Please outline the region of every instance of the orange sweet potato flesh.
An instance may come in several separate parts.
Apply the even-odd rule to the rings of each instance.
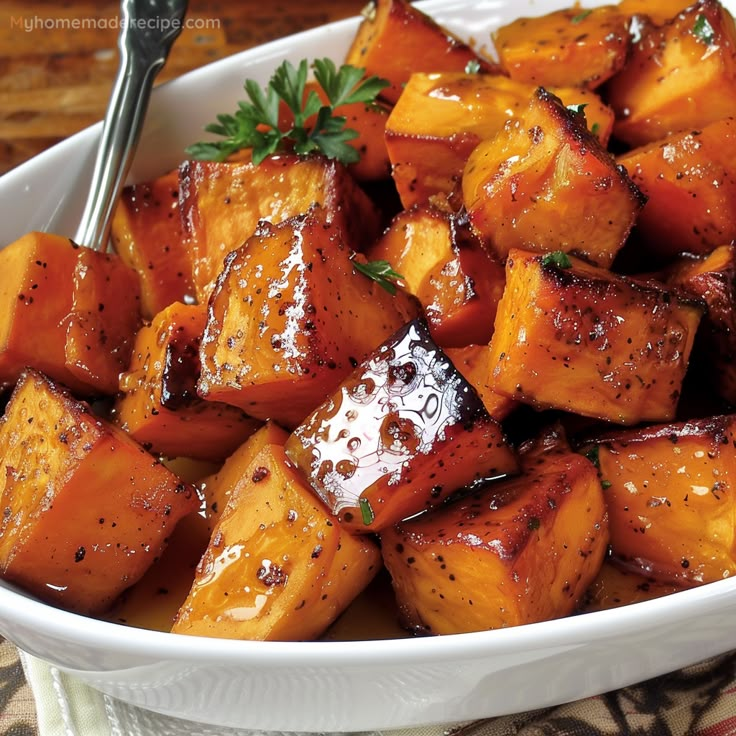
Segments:
[[[552,94],[539,88],[519,121],[509,125],[495,137],[481,143],[470,156],[465,168],[462,182],[463,200],[473,227],[502,260],[512,247],[536,251],[557,251],[574,252],[601,266],[609,267],[628,236],[644,200],[625,172],[587,129],[583,116],[568,109]]]
[[[585,86],[593,90],[624,66],[629,48],[628,16],[614,6],[604,6],[585,10],[578,7],[572,7],[533,18],[519,18],[495,31],[493,38],[502,68],[513,79],[543,86]]]
[[[0,425],[0,503],[4,511],[0,529],[0,575],[48,602],[88,615],[106,609],[122,591],[138,580],[161,552],[179,519],[198,510],[201,503],[195,490],[178,479],[119,429],[93,416],[87,405],[77,401],[39,373],[28,372],[20,378]]]
[[[469,63],[477,63],[480,70],[490,72],[497,68],[495,64],[477,54],[474,50],[406,0],[375,0],[364,10],[364,18],[346,57],[346,63],[365,69],[367,75],[375,75],[388,80],[391,85],[381,91],[380,97],[390,103],[395,103],[401,94],[403,86],[413,72],[464,72]]]
[[[729,415],[611,433],[592,438],[581,448],[589,453],[597,452],[600,475],[605,482],[613,555],[631,568],[664,583],[691,586],[722,579],[736,573],[736,530],[733,521],[736,512],[732,482],[736,470],[733,449],[736,440],[734,415]]]
[[[669,583],[662,583],[653,578],[619,566],[615,562],[605,561],[599,573],[587,591],[578,609],[583,613],[614,608],[660,597],[680,591],[682,587]]]
[[[114,421],[138,442],[153,452],[170,457],[184,457],[216,461],[223,460],[245,441],[261,424],[234,407],[221,403],[204,401],[197,396],[196,387],[200,372],[199,349],[206,322],[206,305],[186,305],[176,301],[157,315],[150,325],[143,326],[137,335],[129,368],[120,378],[120,393],[114,407]]]
[[[417,297],[423,308],[433,339],[442,347],[460,347],[475,343],[487,343],[491,337],[497,304],[502,295],[505,278],[503,266],[485,249],[469,227],[466,219],[433,206],[425,205],[402,211],[395,218],[379,240],[365,251],[367,260],[387,260],[396,272],[401,274],[409,292]]]
[[[495,390],[541,409],[554,408],[622,424],[673,419],[697,328],[702,315],[702,303],[678,294],[655,282],[634,281],[570,257],[556,263],[553,257],[512,250],[506,265],[506,288],[498,309],[490,359]]]
[[[723,118],[736,115],[736,26],[730,14],[717,0],[705,0],[689,7],[674,18],[672,22],[650,29],[633,48],[631,56],[623,70],[610,80],[607,89],[609,102],[616,112],[617,120],[614,127],[614,136],[632,146],[639,146],[665,137],[674,132],[697,129]]]
[[[645,16],[652,24],[661,25],[669,21],[692,4],[692,0],[621,0],[617,6],[620,12],[629,16]]]
[[[710,376],[719,395],[730,405],[736,405],[736,245],[723,245],[704,258],[683,258],[670,269],[667,276],[667,282],[674,287],[680,288],[695,297],[703,299],[708,307],[699,333],[702,348],[694,353]]]
[[[288,437],[288,432],[273,422],[267,421],[260,429],[255,432],[234,452],[227,459],[220,469],[214,473],[202,479],[199,485],[205,498],[205,515],[212,529],[217,523],[231,496],[238,493],[241,485],[247,482],[247,471],[256,455],[265,447],[269,445],[275,445],[283,447]]]
[[[516,407],[518,402],[508,396],[496,392],[493,387],[493,376],[490,367],[491,351],[489,345],[471,345],[459,348],[446,348],[445,352],[458,370],[477,392],[491,417],[500,422],[504,420]]]
[[[375,207],[343,165],[320,156],[304,158],[288,154],[268,157],[256,167],[251,162],[227,163],[195,161],[185,162],[179,169],[181,211],[184,224],[184,232],[193,261],[193,276],[199,301],[206,301],[223,266],[225,257],[253,235],[260,220],[265,219],[275,224],[306,212],[315,204],[322,207],[328,219],[335,222],[342,230],[351,247],[358,249],[372,241],[379,233],[380,217]]]
[[[114,249],[124,263],[136,271],[140,282],[141,300],[141,312],[148,320],[175,301],[185,301],[192,298],[194,293],[191,256],[184,242],[179,205],[179,191],[178,171],[174,170],[154,180],[126,187],[122,192],[111,224],[111,237]]]
[[[343,382],[336,392],[303,421],[291,435],[285,446],[287,455],[345,527],[358,532],[378,531],[414,514],[440,504],[447,496],[477,479],[502,475],[516,471],[516,457],[505,441],[500,425],[489,416],[477,394],[432,340],[427,325],[421,320],[414,320],[385,342]]]
[[[406,84],[386,123],[386,145],[392,166],[392,175],[404,208],[408,208],[438,193],[453,194],[458,188],[465,164],[472,151],[480,142],[497,134],[509,120],[519,118],[525,111],[536,89],[535,85],[513,80],[501,74],[470,74],[462,72],[414,73]],[[613,126],[613,113],[594,92],[579,88],[556,88],[551,90],[560,97],[565,105],[583,105],[588,126],[605,146]]]
[[[565,616],[573,612],[589,584],[594,580],[606,553],[608,537],[605,502],[595,467],[584,457],[562,447],[532,450],[522,456],[522,474],[435,511],[381,532],[382,554],[391,576],[404,623],[415,632],[437,634],[463,633],[518,625]]]
[[[380,569],[380,553],[372,540],[350,536],[314,496],[288,462],[280,446],[266,443],[253,458],[245,474],[244,481],[230,497],[199,566],[190,594],[180,610],[172,630],[176,633],[253,640],[304,640],[318,637]]]
[[[670,259],[679,253],[707,254],[718,246],[736,240],[736,185],[732,173],[736,167],[736,118],[730,117],[697,129],[669,135],[665,139],[646,145],[619,157],[618,162],[626,168],[632,180],[649,199],[638,216],[636,225],[639,239],[648,252],[661,259]]]
[[[417,303],[401,290],[392,296],[376,283],[354,270],[341,230],[332,222],[326,223],[322,212],[318,209],[275,226],[265,223],[254,237],[228,258],[209,305],[209,315],[200,353],[202,369],[198,390],[201,397],[238,406],[251,416],[276,421],[292,429],[340,383],[361,359],[419,311]]]
[[[119,373],[127,367],[136,331],[140,323],[138,282],[135,274],[116,257],[82,248],[64,237],[33,231],[0,251],[0,268],[3,274],[0,287],[0,387],[12,386],[26,366],[33,366],[81,395],[115,394]]]

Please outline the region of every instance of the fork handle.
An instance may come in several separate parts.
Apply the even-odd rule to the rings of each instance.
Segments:
[[[87,199],[75,241],[94,250],[106,250],[113,212],[128,173],[139,138],[155,77],[165,62],[173,42],[180,33],[187,4],[186,0],[123,0],[121,4],[121,30],[118,40],[120,62],[105,116],[102,132]]]

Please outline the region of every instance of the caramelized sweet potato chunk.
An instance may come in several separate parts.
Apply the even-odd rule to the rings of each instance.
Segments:
[[[234,452],[227,459],[220,469],[213,474],[202,479],[199,484],[206,501],[205,508],[205,515],[212,529],[217,523],[231,496],[240,492],[239,487],[247,482],[247,471],[256,455],[265,447],[269,445],[275,445],[283,447],[289,435],[286,431],[273,422],[269,421],[254,433]]]
[[[368,260],[387,260],[402,277],[408,290],[417,297],[423,308],[433,339],[442,347],[460,347],[474,343],[487,343],[491,337],[497,304],[502,295],[505,278],[503,266],[490,255],[470,229],[465,218],[428,205],[403,211],[396,216],[382,237],[365,252]]]
[[[184,243],[179,205],[179,183],[178,171],[174,170],[154,180],[126,187],[121,194],[111,226],[111,239],[114,247],[123,262],[135,271],[140,283],[142,316],[149,319],[175,301],[185,301],[193,297],[192,266],[191,257]]]
[[[623,70],[610,80],[607,90],[609,102],[616,112],[617,120],[614,126],[614,136],[635,147],[661,139],[674,132],[699,129],[710,123],[729,116],[736,116],[736,27],[730,13],[716,0],[703,0],[695,3],[664,25],[652,28],[634,45],[631,56]]]
[[[136,276],[119,258],[80,247],[67,238],[33,231],[0,251],[0,315],[0,387],[11,387],[26,366],[32,366],[74,391],[84,395],[114,394],[117,390],[119,373],[127,367],[136,331],[140,323],[139,290]]]
[[[364,18],[346,57],[346,63],[365,69],[367,75],[376,75],[389,81],[391,85],[380,92],[380,97],[394,104],[401,94],[403,85],[414,72],[464,71],[470,62],[477,63],[481,71],[492,71],[497,67],[490,61],[480,56],[471,48],[437,23],[407,0],[372,0],[363,13]]]
[[[605,503],[595,467],[586,458],[560,446],[537,446],[522,453],[522,474],[427,514],[381,532],[382,554],[391,576],[405,625],[418,632],[437,634],[461,633],[512,626],[569,615],[598,572],[606,551],[608,538]]]
[[[195,490],[177,478],[119,429],[93,416],[88,406],[75,400],[41,374],[29,372],[21,376],[0,424],[0,504],[4,510],[0,524],[0,576],[47,601],[84,614],[104,611],[123,590],[138,580],[163,550],[168,536],[182,517],[199,510],[200,500]]]
[[[213,461],[226,459],[261,423],[245,415],[240,409],[221,403],[205,401],[197,397],[196,386],[200,373],[199,349],[206,322],[206,305],[186,305],[178,302],[169,306],[156,316],[150,325],[144,326],[137,335],[130,366],[120,379],[121,394],[114,405],[115,422],[138,442],[153,452],[170,457],[182,456]]]
[[[492,137],[502,130],[509,119],[518,119],[525,111],[537,86],[513,80],[501,74],[473,74],[454,72],[450,73],[414,73],[409,79],[386,124],[386,145],[392,166],[392,174],[403,205],[408,208],[438,193],[451,194],[458,189],[464,167],[470,154],[481,141]],[[613,111],[593,92],[579,88],[560,88],[551,90],[567,105],[583,105],[588,126],[605,146],[613,126]]]
[[[491,361],[494,389],[538,408],[555,408],[622,424],[669,420],[674,416],[695,334],[702,312],[702,302],[684,297],[655,282],[641,282],[617,275],[561,253],[543,256],[521,251],[512,251],[506,264],[506,290],[497,310],[496,327],[491,343]]]
[[[612,433],[593,438],[581,448],[597,458],[600,475],[604,483],[609,516],[612,551],[616,558],[663,583],[691,586],[722,579],[736,573],[736,530],[733,521],[736,512],[733,486],[736,469],[735,416],[718,416],[711,418]]]
[[[583,116],[567,109],[557,97],[539,88],[521,119],[509,125],[494,138],[483,142],[473,151],[465,167],[462,184],[464,202],[473,227],[503,259],[513,247],[535,251],[557,251],[574,252],[599,265],[609,267],[628,235],[644,200],[625,172],[586,128]]]
[[[705,301],[707,308],[698,336],[701,342],[701,349],[694,352],[695,356],[714,379],[714,384],[719,394],[729,405],[736,406],[736,245],[726,245],[718,248],[705,258],[684,258],[669,271],[667,283]]]
[[[517,404],[515,400],[494,390],[493,385],[493,375],[490,367],[491,351],[489,345],[468,345],[460,348],[448,348],[444,350],[458,370],[477,392],[491,417],[500,422],[504,420],[513,410]]]
[[[592,89],[600,85],[624,66],[630,43],[627,15],[614,5],[582,10],[578,5],[537,17],[521,17],[498,29],[492,36],[503,69],[513,79],[542,86],[584,86]]]
[[[288,462],[280,446],[266,443],[249,463],[243,482],[231,495],[198,568],[194,583],[172,629],[175,633],[253,640],[303,640],[318,637],[380,569],[380,554],[373,540],[350,536],[323,507]]]
[[[232,404],[260,419],[272,419],[290,428],[295,426],[328,395],[364,356],[419,312],[415,301],[401,289],[393,296],[354,269],[341,232],[334,221],[326,223],[320,209],[275,226],[265,222],[244,247],[230,254],[209,305],[209,316],[201,348],[202,371],[198,391],[204,399]]]
[[[617,159],[627,170],[632,180],[649,199],[637,218],[636,226],[642,245],[651,253],[661,258],[670,258],[680,252],[707,254],[718,246],[736,239],[736,179],[732,176],[736,166],[736,118],[731,117],[688,132],[672,134],[663,140],[641,147]]]
[[[584,598],[579,607],[580,612],[586,612],[610,609],[672,594],[682,589],[681,587],[670,583],[662,583],[654,578],[628,569],[624,569],[611,561],[605,561],[599,573],[587,591]]]
[[[286,443],[286,454],[309,480],[318,495],[347,528],[357,531],[381,530],[404,518],[441,503],[448,495],[474,480],[516,471],[516,458],[505,441],[499,424],[489,416],[477,394],[432,340],[425,322],[416,319],[385,342],[343,382],[339,389],[296,429]]]
[[[195,287],[200,301],[206,301],[224,264],[225,257],[253,235],[260,220],[264,219],[275,224],[306,212],[315,204],[322,207],[328,219],[340,227],[351,247],[358,249],[374,240],[380,231],[380,217],[375,207],[343,165],[320,156],[303,158],[295,155],[283,154],[269,157],[256,166],[251,163],[224,163],[197,161],[185,162],[180,168],[180,204],[184,225],[184,234],[191,249]]]
[[[617,6],[620,12],[628,16],[635,16],[644,17],[650,22],[657,25],[661,25],[673,19],[678,14],[694,3],[690,0],[621,0]]]

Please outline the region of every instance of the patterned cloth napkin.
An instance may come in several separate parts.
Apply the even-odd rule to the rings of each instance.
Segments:
[[[550,709],[470,723],[364,734],[370,736],[736,736],[736,652],[619,691]],[[82,683],[35,658],[22,654],[22,664],[30,687],[19,683],[23,675],[15,649],[6,643],[0,649],[0,696],[3,700],[0,722],[0,736],[100,736],[281,736],[285,735],[207,726],[155,714],[102,695]],[[34,700],[38,726],[35,731]]]

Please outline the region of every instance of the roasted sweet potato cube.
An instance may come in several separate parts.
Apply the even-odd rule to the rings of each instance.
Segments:
[[[617,138],[633,146],[638,146],[661,139],[673,132],[698,129],[723,118],[736,115],[736,27],[730,13],[716,0],[702,0],[690,6],[668,23],[650,29],[634,47],[631,56],[623,70],[610,80],[607,89],[608,99],[618,116],[613,132]]]
[[[276,224],[294,216],[305,213],[315,204],[322,207],[328,219],[335,222],[342,230],[351,247],[358,249],[373,241],[380,231],[380,217],[375,207],[343,165],[320,156],[303,158],[295,155],[283,154],[269,157],[256,166],[250,162],[237,163],[202,161],[186,161],[180,168],[180,204],[184,225],[184,234],[191,249],[195,287],[200,301],[206,301],[224,264],[225,257],[253,235],[259,222],[264,219]]]
[[[677,592],[683,588],[670,583],[663,583],[650,576],[624,568],[613,562],[607,560],[603,564],[598,575],[588,589],[579,607],[580,612],[587,612],[610,609],[643,601],[650,600]]]
[[[198,568],[194,583],[172,629],[176,633],[253,640],[304,640],[318,637],[381,568],[380,554],[373,540],[351,536],[326,510],[288,462],[281,446],[266,443],[248,465],[244,481],[231,495]]]
[[[135,274],[117,257],[82,248],[66,238],[33,231],[0,251],[0,315],[0,387],[12,386],[26,366],[33,366],[79,394],[86,395],[114,394],[117,390],[119,373],[127,367],[135,334],[140,323],[138,282]]]
[[[474,343],[487,343],[491,337],[497,304],[502,295],[505,278],[503,266],[489,254],[469,228],[464,218],[427,204],[403,211],[396,216],[382,237],[365,252],[368,260],[384,260],[389,262],[395,271],[401,274],[408,290],[417,297],[423,308],[433,339],[442,347],[460,347]]]
[[[625,172],[586,128],[583,116],[566,108],[558,98],[540,88],[520,120],[510,124],[494,138],[483,142],[472,152],[464,171],[462,185],[463,199],[473,226],[477,232],[502,259],[512,247],[535,251],[557,251],[574,252],[599,265],[609,267],[628,235],[644,200]]]
[[[121,194],[111,226],[111,239],[114,247],[123,262],[134,270],[139,277],[141,296],[141,312],[148,320],[174,302],[191,300],[194,294],[191,256],[184,241],[179,206],[179,191],[178,171],[174,170],[154,180],[126,187]]]
[[[495,332],[491,341],[491,366],[494,389],[538,408],[554,408],[622,424],[673,419],[694,338],[703,310],[702,302],[681,295],[653,281],[638,281],[615,274],[560,253],[541,255],[512,250],[506,265],[506,288],[498,309]]]
[[[180,521],[169,538],[168,543],[160,557],[154,561],[140,580],[121,594],[111,609],[105,613],[105,619],[135,627],[159,631],[170,631],[177,614],[187,597],[193,583],[197,566],[209,543],[210,530],[206,519],[199,514],[190,514]]]
[[[736,240],[736,182],[732,175],[736,165],[736,118],[728,118],[695,130],[673,134],[664,139],[639,148],[617,159],[627,170],[632,180],[649,199],[638,216],[636,227],[642,247],[659,258],[669,259],[681,252],[706,255],[719,245]]]
[[[718,248],[705,258],[684,258],[670,269],[667,279],[668,283],[696,297],[703,299],[707,307],[698,336],[702,348],[692,353],[713,379],[717,392],[730,405],[736,405],[736,245],[726,245]]]
[[[609,516],[612,553],[632,569],[637,569],[661,582],[690,586],[722,579],[736,573],[736,529],[733,524],[736,496],[733,491],[736,456],[736,417],[731,415],[615,432],[592,438],[580,448],[598,461],[600,476],[604,483]]]
[[[426,322],[414,320],[384,343],[344,381],[337,391],[317,409],[294,431],[285,445],[287,455],[309,481],[318,495],[349,530],[374,532],[440,503],[451,493],[481,477],[492,477],[516,471],[516,458],[506,442],[499,424],[490,417],[475,391],[432,340]]]
[[[604,6],[584,10],[576,6],[535,17],[521,17],[495,31],[493,41],[503,69],[513,79],[542,86],[583,86],[594,90],[624,66],[630,44],[628,23],[629,17],[614,6]]]
[[[491,350],[489,345],[471,345],[459,348],[446,348],[445,352],[458,370],[477,392],[491,417],[500,422],[504,420],[513,410],[518,403],[508,396],[496,392],[493,387],[493,376],[490,367]]]
[[[291,429],[332,392],[360,360],[420,311],[414,299],[400,289],[393,297],[377,283],[355,271],[341,231],[334,221],[325,223],[323,210],[318,209],[275,226],[265,222],[244,247],[230,254],[209,305],[209,316],[201,348],[202,372],[197,392],[207,400],[228,402],[259,419],[272,419]]]
[[[4,511],[0,525],[0,576],[50,603],[85,614],[100,612],[110,605],[118,594],[138,580],[160,554],[179,519],[198,510],[201,502],[194,488],[183,483],[119,429],[94,416],[87,405],[77,401],[41,374],[29,371],[20,378],[0,424],[0,503]]]
[[[572,613],[584,592],[595,577],[606,553],[608,538],[605,503],[595,467],[584,457],[558,446],[545,449],[533,448],[527,458],[522,452],[522,474],[412,520],[381,532],[382,554],[392,578],[404,624],[417,632],[436,634],[460,633],[499,628],[557,618]]]
[[[160,312],[150,324],[142,327],[137,336],[129,369],[120,376],[120,394],[114,406],[114,421],[138,442],[151,451],[169,457],[181,456],[207,460],[224,460],[260,426],[260,422],[249,417],[236,407],[200,399],[195,389],[200,373],[199,349],[206,322],[206,305],[187,305],[176,302]]]
[[[617,6],[620,12],[630,17],[637,16],[657,25],[661,25],[675,18],[674,17],[692,4],[692,0],[621,0]]]
[[[288,432],[273,422],[269,421],[253,434],[234,452],[227,459],[220,469],[211,475],[202,479],[199,484],[205,499],[205,515],[212,529],[217,523],[231,496],[237,493],[240,486],[247,482],[247,471],[256,455],[265,447],[269,445],[283,446],[289,436]]]
[[[392,166],[392,176],[405,209],[438,193],[450,195],[458,189],[464,167],[470,154],[480,142],[497,134],[510,119],[518,119],[525,111],[537,87],[499,74],[473,74],[461,72],[445,73],[414,73],[409,79],[386,124],[386,145]],[[552,89],[566,105],[583,105],[588,125],[604,146],[613,127],[613,112],[593,91],[577,88]]]
[[[363,19],[346,58],[346,63],[365,69],[368,75],[376,75],[387,80],[392,84],[380,92],[380,97],[391,103],[395,103],[401,94],[403,86],[413,72],[463,72],[470,64],[477,64],[479,71],[491,72],[497,70],[497,65],[476,53],[473,49],[416,7],[407,0],[372,0],[363,13]]]

